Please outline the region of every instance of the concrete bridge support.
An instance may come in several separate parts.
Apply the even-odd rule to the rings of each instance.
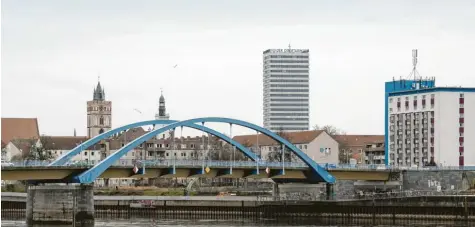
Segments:
[[[47,185],[29,186],[27,193],[26,216],[26,221],[28,225],[36,224],[53,225],[57,224],[72,225],[86,227],[94,225],[94,208],[93,185],[89,185],[73,184],[69,185],[63,184],[45,184]]]

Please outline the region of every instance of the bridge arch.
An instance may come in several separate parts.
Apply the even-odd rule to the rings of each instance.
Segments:
[[[117,128],[108,131],[104,133],[92,138],[77,146],[67,153],[48,165],[51,166],[63,165],[66,163],[76,155],[80,153],[83,150],[95,144],[103,139],[107,138],[116,133],[129,129],[146,125],[159,124],[169,124],[179,122],[175,120],[152,120],[146,121],[138,122],[130,124]],[[241,144],[233,140],[229,137],[219,132],[207,127],[192,123],[188,123],[178,127],[187,127],[192,128],[208,133],[217,137],[234,146],[248,157],[253,160],[258,160],[258,156]]]
[[[236,119],[215,117],[207,117],[205,118],[197,118],[169,124],[161,128],[153,130],[132,141],[100,162],[95,166],[75,177],[75,181],[81,183],[91,183],[116,161],[118,160],[130,150],[156,135],[167,131],[168,130],[187,125],[202,122],[209,122],[226,123],[238,125],[258,131],[270,137],[283,144],[287,147],[312,169],[315,174],[317,179],[323,182],[331,183],[335,183],[335,178],[294,145],[285,139],[272,132],[269,130],[248,122]]]
[[[51,166],[56,166],[65,164],[75,156],[83,150],[88,148],[102,140],[111,136],[119,132],[133,128],[139,127],[147,125],[160,124],[170,124],[178,121],[172,120],[151,120],[147,121],[143,121],[130,124],[126,125],[107,131],[92,138],[80,144],[68,152],[64,154],[48,165]]]

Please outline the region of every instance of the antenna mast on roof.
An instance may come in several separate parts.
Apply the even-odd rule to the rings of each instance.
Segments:
[[[414,81],[416,81],[418,76],[420,77],[420,75],[417,70],[418,56],[418,51],[417,49],[413,49],[412,52],[412,60],[413,68],[411,72],[407,78],[407,79],[411,79],[411,75],[412,76]]]

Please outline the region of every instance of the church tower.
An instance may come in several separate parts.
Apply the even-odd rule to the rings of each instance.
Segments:
[[[168,114],[166,112],[165,99],[163,95],[163,91],[161,91],[161,95],[159,99],[159,105],[158,112],[159,113],[155,114],[155,119],[158,120],[169,120],[170,118]],[[157,139],[165,139],[169,137],[168,133],[161,133],[163,134],[157,135]],[[156,125],[155,124],[154,129],[157,129],[166,126],[166,124],[162,124],[160,125]]]
[[[105,90],[101,87],[100,80],[93,92],[93,100],[87,102],[87,129],[88,137],[91,138],[111,129],[111,101],[105,101]]]

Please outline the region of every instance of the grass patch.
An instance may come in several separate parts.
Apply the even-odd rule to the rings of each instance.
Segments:
[[[184,196],[184,188],[173,188],[171,189],[167,188],[145,187],[119,187],[118,189],[112,188],[104,188],[96,189],[94,192],[95,195],[106,195],[104,196],[110,195],[110,196],[114,195],[131,196],[135,195],[140,196],[140,195],[147,196]],[[195,192],[190,192],[189,195],[192,196],[198,194]]]
[[[8,184],[1,188],[2,193],[3,192],[15,192],[24,193],[26,192],[25,185],[19,184]]]

